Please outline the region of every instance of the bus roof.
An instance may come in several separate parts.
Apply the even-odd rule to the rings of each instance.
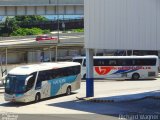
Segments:
[[[49,63],[44,63],[29,65],[22,66],[14,68],[10,71],[9,70],[9,74],[18,75],[28,75],[34,72],[46,70],[55,69],[67,67],[80,65],[79,63],[75,62],[47,62]]]
[[[127,59],[131,59],[138,58],[136,59],[140,58],[138,59],[143,58],[157,58],[158,60],[158,56],[154,55],[147,55],[145,56],[94,56],[94,59],[99,59],[97,58],[102,59],[122,59],[123,58]],[[83,56],[76,56],[78,57],[73,57],[73,59],[84,59],[87,57]]]

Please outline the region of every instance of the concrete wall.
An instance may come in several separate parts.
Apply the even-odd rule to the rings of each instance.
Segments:
[[[32,63],[44,61],[49,61],[51,57],[52,62],[53,61],[55,60],[55,50],[48,51],[50,50],[42,51],[38,50],[36,51],[32,51],[28,52],[27,56],[28,60],[27,58],[27,63]],[[58,53],[57,54],[58,60],[68,60],[73,58],[71,57],[83,55],[85,54],[85,50],[81,49],[81,50],[76,49],[74,50],[69,49],[71,50],[65,49],[58,49]]]
[[[43,61],[47,61],[50,60],[50,56],[53,62],[55,59],[55,49],[51,49],[51,52],[50,50],[46,50],[42,51],[43,50],[37,50],[25,52],[21,51],[22,52],[14,52],[8,51],[7,58],[8,58],[7,61],[8,59],[8,64],[12,64],[27,63],[32,63],[41,62],[43,58]],[[75,56],[77,56],[84,55],[85,53],[85,49],[58,49],[58,60],[66,60],[70,59]],[[0,62],[2,61],[4,66],[6,60],[6,56],[5,52],[4,52],[0,54]]]
[[[86,48],[101,49],[114,49],[147,50],[160,50],[160,0],[85,0],[85,34],[85,46]]]
[[[25,60],[24,61],[25,55],[24,53],[8,53],[7,58],[8,61],[6,62],[13,64],[19,63],[23,63]],[[7,57],[3,54],[4,55],[0,55],[0,59],[3,63],[4,65],[6,58]]]
[[[27,62],[30,63],[36,62],[40,62],[42,58],[41,57],[41,51],[39,50],[35,51],[29,51],[27,55]]]

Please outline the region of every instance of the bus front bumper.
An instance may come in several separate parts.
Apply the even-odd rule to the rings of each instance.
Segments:
[[[26,102],[24,103],[29,102],[27,99],[26,100],[24,94],[19,95],[21,94],[17,95],[14,95],[16,94],[10,95],[5,93],[4,96],[5,101],[16,102]]]

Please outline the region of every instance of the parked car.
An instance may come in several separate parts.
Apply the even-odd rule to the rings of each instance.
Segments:
[[[46,35],[41,35],[36,37],[36,41],[51,40],[57,40],[57,37],[50,36]]]

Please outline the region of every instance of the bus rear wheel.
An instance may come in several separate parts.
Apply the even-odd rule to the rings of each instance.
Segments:
[[[70,95],[71,93],[71,86],[68,86],[66,91],[66,95]]]
[[[137,73],[134,73],[132,76],[133,81],[134,80],[138,80],[140,77],[141,76]]]
[[[39,102],[41,98],[41,97],[40,93],[37,93],[35,97],[35,103]]]

